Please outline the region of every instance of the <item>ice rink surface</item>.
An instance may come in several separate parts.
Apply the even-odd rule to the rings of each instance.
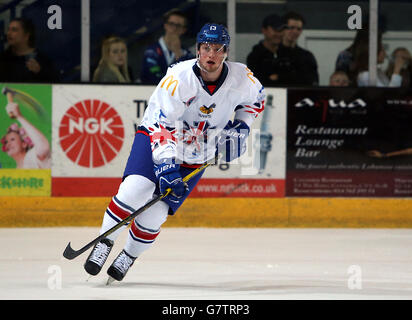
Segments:
[[[127,231],[123,232],[116,242],[105,266],[99,275],[88,280],[83,264],[90,250],[71,261],[64,259],[62,253],[70,240],[73,249],[79,249],[98,236],[98,228],[36,228],[0,229],[0,300],[16,299],[20,300],[123,299],[150,300],[310,300],[373,300],[412,299],[412,230],[408,229],[236,229],[188,228],[163,228],[154,246],[138,259],[123,281],[106,286],[106,270],[126,242]]]

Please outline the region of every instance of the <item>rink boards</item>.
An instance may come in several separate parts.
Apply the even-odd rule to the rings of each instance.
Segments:
[[[340,228],[412,228],[411,200],[407,199],[315,198],[189,198],[174,217],[169,217],[164,226],[169,227],[272,227],[290,227],[321,228],[325,227]],[[88,226],[100,226],[104,212],[111,198],[104,197],[82,198],[50,197],[0,197],[0,227]]]
[[[338,88],[294,89],[266,88],[267,99],[264,112],[256,119],[251,129],[248,152],[235,163],[217,165],[209,168],[179,213],[167,222],[170,226],[317,227],[345,226],[362,227],[409,227],[409,199],[412,194],[412,157],[408,152],[412,134],[412,103],[410,90],[382,89],[371,88],[361,89]],[[135,133],[154,87],[125,85],[47,85],[3,84],[18,93],[13,96],[22,112],[48,139],[52,152],[52,168],[32,170],[14,169],[16,163],[4,152],[0,152],[0,226],[98,225],[110,197],[116,193]],[[9,118],[3,108],[0,112],[0,127],[5,128],[17,121]],[[7,104],[6,96],[0,96],[0,104]],[[376,154],[396,154],[377,158]]]

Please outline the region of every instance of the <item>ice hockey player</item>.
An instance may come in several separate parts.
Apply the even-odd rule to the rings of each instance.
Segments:
[[[223,25],[208,23],[203,26],[197,36],[197,58],[178,63],[168,69],[167,73],[157,86],[149,100],[148,105],[135,137],[119,189],[109,204],[103,218],[100,234],[108,230],[153,198],[155,194],[164,194],[169,187],[172,191],[168,196],[140,214],[131,222],[128,237],[123,249],[107,270],[110,279],[121,281],[138,256],[151,247],[159,233],[161,226],[169,216],[175,214],[200,179],[202,174],[197,175],[186,183],[181,178],[206,162],[214,159],[217,152],[223,150],[224,160],[231,161],[241,156],[246,151],[246,140],[252,123],[259,113],[263,111],[265,95],[263,87],[244,64],[227,61],[230,39],[227,29]],[[122,226],[94,246],[83,267],[90,275],[98,275],[108,256],[118,235],[127,226]]]

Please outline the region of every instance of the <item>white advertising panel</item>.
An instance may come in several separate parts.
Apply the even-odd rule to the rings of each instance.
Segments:
[[[137,128],[142,118],[154,86],[121,85],[54,85],[52,95],[53,106],[52,137],[53,152],[52,167],[52,194],[56,196],[105,196],[113,194],[117,189],[125,167]],[[284,196],[286,144],[286,90],[268,88],[265,109],[254,122],[250,132],[247,152],[240,158],[228,164],[222,163],[208,168],[194,191],[192,196],[220,196],[224,195],[277,197]]]
[[[145,105],[154,87],[138,86],[120,86],[82,85],[54,85],[53,90],[53,158],[52,177],[120,177],[124,169],[136,130],[144,111]]]

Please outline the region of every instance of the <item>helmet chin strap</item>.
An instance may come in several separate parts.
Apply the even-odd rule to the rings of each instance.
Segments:
[[[202,67],[200,64],[199,60],[200,56],[198,52],[196,57],[197,59],[196,65],[200,68],[198,69],[200,69],[204,72],[208,73],[212,73]],[[218,68],[222,67],[221,66],[227,58],[227,53],[226,53],[220,64]]]

